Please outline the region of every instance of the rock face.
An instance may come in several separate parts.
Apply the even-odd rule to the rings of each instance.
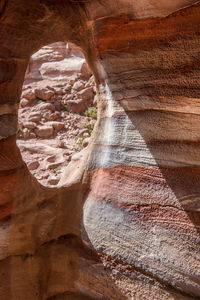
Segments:
[[[200,97],[199,72],[200,2],[190,0],[168,1],[132,0],[102,1],[2,1],[0,8],[1,25],[0,30],[0,138],[0,204],[0,275],[1,281],[0,298],[5,300],[28,299],[88,299],[200,299],[200,253],[199,249],[200,235],[200,152],[199,107]],[[57,188],[45,188],[32,177],[23,161],[16,145],[17,111],[24,76],[30,55],[43,45],[57,41],[69,40],[82,48],[95,75],[99,100],[98,121],[88,147],[74,157],[68,166]]]

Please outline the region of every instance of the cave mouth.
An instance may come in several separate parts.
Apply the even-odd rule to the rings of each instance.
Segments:
[[[25,75],[23,84],[18,116],[18,125],[17,144],[21,152],[23,159],[33,176],[44,186],[52,187],[57,185],[66,167],[74,154],[88,146],[97,116],[97,111],[96,90],[94,77],[80,49],[75,44],[64,42],[58,42],[43,47],[31,56]]]

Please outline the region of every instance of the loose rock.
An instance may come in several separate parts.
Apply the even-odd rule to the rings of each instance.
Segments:
[[[82,147],[87,147],[90,141],[90,138],[85,138],[83,141],[82,145],[84,146]]]
[[[38,161],[33,161],[29,163],[28,166],[29,170],[36,170],[39,166],[40,165]]]
[[[25,107],[29,104],[29,100],[28,100],[24,98],[22,99],[21,100],[20,105],[23,109]]]
[[[26,122],[22,125],[26,128],[31,129],[35,129],[37,126],[37,124],[33,122]]]
[[[35,93],[36,97],[45,101],[49,100],[54,94],[54,92],[53,91],[46,88],[42,88],[38,89],[35,89]]]
[[[29,89],[24,91],[23,90],[22,97],[27,99],[31,101],[35,100],[36,98],[36,96],[34,90],[30,89],[29,91]]]
[[[40,126],[36,131],[37,136],[45,138],[50,137],[53,133],[54,131],[52,126]]]
[[[53,112],[55,111],[55,106],[53,104],[49,103],[42,103],[41,105],[40,103],[40,107],[39,105],[40,110],[46,110],[44,109],[49,110]]]

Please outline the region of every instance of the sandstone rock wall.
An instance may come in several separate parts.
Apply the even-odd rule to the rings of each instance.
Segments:
[[[1,219],[0,235],[1,251],[0,271],[1,281],[0,291],[1,299],[117,299],[196,299],[200,298],[199,261],[199,230],[200,226],[199,209],[200,186],[199,153],[199,32],[200,8],[199,1],[186,0],[172,1],[110,1],[19,1],[4,1],[1,6],[0,49],[1,134],[0,153],[1,179],[0,183]],[[69,164],[58,188],[50,189],[40,186],[30,174],[22,161],[15,142],[16,119],[17,105],[29,56],[42,46],[59,40],[73,42],[82,48],[96,77],[99,100],[99,118],[89,147]]]

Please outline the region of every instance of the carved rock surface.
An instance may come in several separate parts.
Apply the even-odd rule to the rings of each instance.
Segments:
[[[0,5],[0,158],[0,298],[4,300],[97,299],[121,300],[128,299],[200,299],[200,266],[200,144],[200,88],[199,84],[200,46],[200,1],[184,0],[173,1],[167,0],[131,0],[85,1],[58,1],[18,0],[14,1],[3,1]],[[17,112],[23,80],[29,57],[42,46],[59,40],[64,42],[68,40],[81,47],[96,78],[99,101],[98,118],[89,146],[71,160],[57,188],[45,188],[32,177],[22,159],[16,144]]]

